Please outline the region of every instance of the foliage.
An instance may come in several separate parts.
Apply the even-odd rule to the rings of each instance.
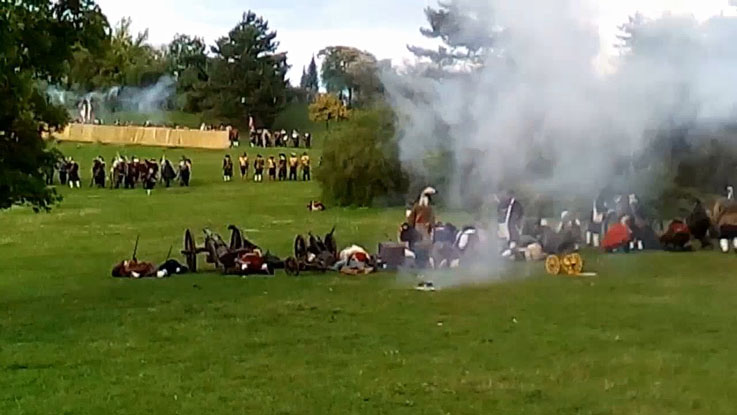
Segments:
[[[318,93],[319,89],[319,78],[317,66],[314,56],[313,56],[307,69],[303,68],[300,83],[300,88],[304,93],[308,101],[312,101]]]
[[[241,126],[247,126],[248,115],[253,116],[257,125],[271,126],[276,116],[286,103],[286,94],[287,86],[286,75],[288,68],[286,54],[276,52],[279,44],[276,40],[276,32],[270,30],[268,22],[249,10],[227,36],[219,39],[211,50],[214,56],[209,68],[208,94],[207,101],[210,113],[225,121]]]
[[[67,80],[67,86],[73,90],[81,92],[111,88],[117,86],[136,86],[153,84],[163,75],[167,72],[166,53],[147,44],[148,35],[147,31],[133,35],[131,31],[131,22],[130,18],[123,18],[113,29],[112,35],[102,44],[102,48],[92,51],[80,44],[76,45],[74,55]]]
[[[90,50],[97,50],[108,35],[107,21],[93,1],[85,0],[63,1],[5,2],[0,3],[0,209],[6,209],[13,205],[29,205],[35,210],[47,209],[58,200],[57,193],[45,185],[45,174],[53,169],[59,153],[48,150],[41,134],[44,129],[61,127],[68,121],[65,109],[50,104],[39,80],[53,83],[62,81],[72,57],[74,44],[78,44]]]
[[[386,203],[402,202],[407,189],[407,179],[400,164],[398,147],[395,137],[394,114],[386,108],[376,108],[371,110],[358,111],[327,140],[323,149],[323,158],[315,176],[322,185],[324,198],[328,201],[343,206],[369,206],[380,199]]]
[[[307,69],[305,83],[305,88],[313,94],[316,94],[319,90],[319,77],[317,65],[314,56],[313,56]]]
[[[208,67],[208,59],[205,52],[206,47],[203,38],[180,35],[176,36],[168,46],[168,71],[174,74],[177,79],[177,107],[185,111],[197,113],[203,111],[202,104],[207,95]]]
[[[473,7],[484,7],[480,4],[475,6],[466,2],[463,7],[459,7],[460,0],[440,1],[438,8],[426,7],[425,14],[430,28],[422,28],[421,33],[428,38],[441,40],[443,44],[437,51],[415,46],[408,46],[409,50],[418,57],[428,59],[439,69],[454,69],[465,66],[473,66],[481,64],[489,53],[493,52],[494,40],[495,36],[499,35],[499,31],[490,31],[489,27],[494,27],[492,22],[482,20],[480,16],[488,15],[485,13],[474,13]]]
[[[320,94],[315,98],[314,102],[310,104],[308,108],[310,120],[317,123],[324,122],[328,129],[330,122],[348,119],[350,112],[339,98],[332,94],[328,93],[326,94]]]
[[[372,54],[355,48],[343,46],[331,46],[320,51],[318,55],[323,59],[321,71],[323,83],[327,91],[336,94],[341,98],[345,97],[348,106],[359,106],[371,104],[376,96],[383,91],[378,76],[378,62]]]

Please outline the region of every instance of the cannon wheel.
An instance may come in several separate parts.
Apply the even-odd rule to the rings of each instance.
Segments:
[[[295,239],[294,246],[294,254],[297,259],[305,258],[307,254],[307,245],[305,240],[302,235],[298,235]]]
[[[545,268],[547,273],[551,275],[559,275],[561,271],[561,263],[560,258],[556,255],[551,255],[546,258],[545,263]]]
[[[293,257],[290,257],[285,260],[284,267],[286,274],[290,276],[298,276],[300,272],[300,267],[299,263],[297,259]]]
[[[182,253],[185,257],[187,265],[189,269],[192,273],[196,272],[197,268],[197,250],[195,244],[194,238],[190,230],[186,229],[184,237],[184,248],[182,251]]]
[[[584,263],[583,259],[579,253],[573,253],[568,256],[568,261],[570,264],[570,268],[569,275],[579,275],[583,272]]]

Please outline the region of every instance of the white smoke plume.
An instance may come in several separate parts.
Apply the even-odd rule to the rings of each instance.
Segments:
[[[124,112],[128,115],[144,115],[151,121],[161,121],[161,111],[165,110],[168,103],[176,91],[176,80],[172,77],[167,75],[161,77],[155,84],[145,87],[116,86],[105,90],[100,90],[79,93],[71,91],[66,91],[56,86],[50,85],[46,90],[47,95],[52,102],[59,105],[63,105],[69,109],[73,118],[78,116],[77,107],[82,100],[89,99],[92,103],[96,118],[104,117],[108,123],[116,119],[115,112]]]
[[[559,197],[563,195],[593,198],[612,179],[617,163],[642,153],[659,130],[684,126],[732,122],[737,112],[737,18],[720,16],[701,22],[690,16],[667,15],[637,26],[637,40],[631,54],[622,57],[613,73],[603,74],[594,64],[601,51],[595,9],[587,0],[460,0],[452,3],[487,26],[485,35],[494,38],[493,51],[485,56],[481,64],[454,76],[441,77],[423,76],[423,67],[408,68],[404,73],[385,74],[383,80],[392,105],[398,115],[401,156],[406,165],[422,171],[427,153],[450,149],[456,158],[452,181],[469,188],[476,194],[490,195],[505,186],[526,186],[536,192]],[[529,180],[529,161],[540,155],[554,164],[551,174]],[[479,27],[473,25],[458,37],[478,36]],[[637,178],[645,183],[659,179],[654,176]]]

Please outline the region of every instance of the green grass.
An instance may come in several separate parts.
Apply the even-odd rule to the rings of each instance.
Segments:
[[[221,183],[219,167],[223,152],[186,151],[195,162],[193,188],[157,189],[150,198],[141,190],[61,190],[66,200],[49,214],[35,214],[20,208],[0,213],[0,396],[0,414],[122,414],[327,413],[632,414],[734,414],[737,356],[732,350],[737,342],[735,257],[711,253],[602,256],[587,252],[588,268],[599,272],[599,277],[576,279],[545,277],[541,264],[512,266],[503,276],[452,277],[476,282],[429,294],[414,292],[412,276],[383,274],[351,279],[331,274],[292,278],[279,274],[273,279],[224,278],[213,272],[161,280],[117,280],[109,277],[111,265],[130,255],[136,235],[141,234],[139,258],[160,262],[172,244],[177,252],[185,228],[192,228],[202,244],[200,229],[208,225],[223,233],[229,223],[240,225],[254,241],[282,256],[290,253],[293,235],[311,230],[325,232],[335,224],[340,245],[356,242],[374,249],[377,242],[395,234],[403,209],[331,209],[322,213],[308,213],[304,206],[321,193],[316,183]],[[85,173],[93,156],[101,154],[109,160],[119,147],[63,145],[62,149],[81,161]],[[158,157],[161,150],[150,148],[124,149],[141,157]],[[181,150],[166,150],[169,157],[177,157]]]

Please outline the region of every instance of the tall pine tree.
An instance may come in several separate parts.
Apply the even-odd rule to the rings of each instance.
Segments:
[[[257,125],[271,127],[276,115],[285,107],[287,86],[286,74],[289,68],[286,53],[277,53],[279,44],[276,40],[276,33],[270,29],[266,20],[249,11],[227,36],[219,39],[211,50],[214,56],[209,69],[209,92],[208,103],[210,107],[210,113],[213,117],[246,128],[249,115],[253,116]]]
[[[307,70],[306,76],[306,80],[304,88],[314,94],[318,92],[319,88],[319,77],[317,65],[313,56]]]
[[[305,70],[305,67],[303,67],[302,73],[300,81],[300,88],[307,90],[307,74]]]

